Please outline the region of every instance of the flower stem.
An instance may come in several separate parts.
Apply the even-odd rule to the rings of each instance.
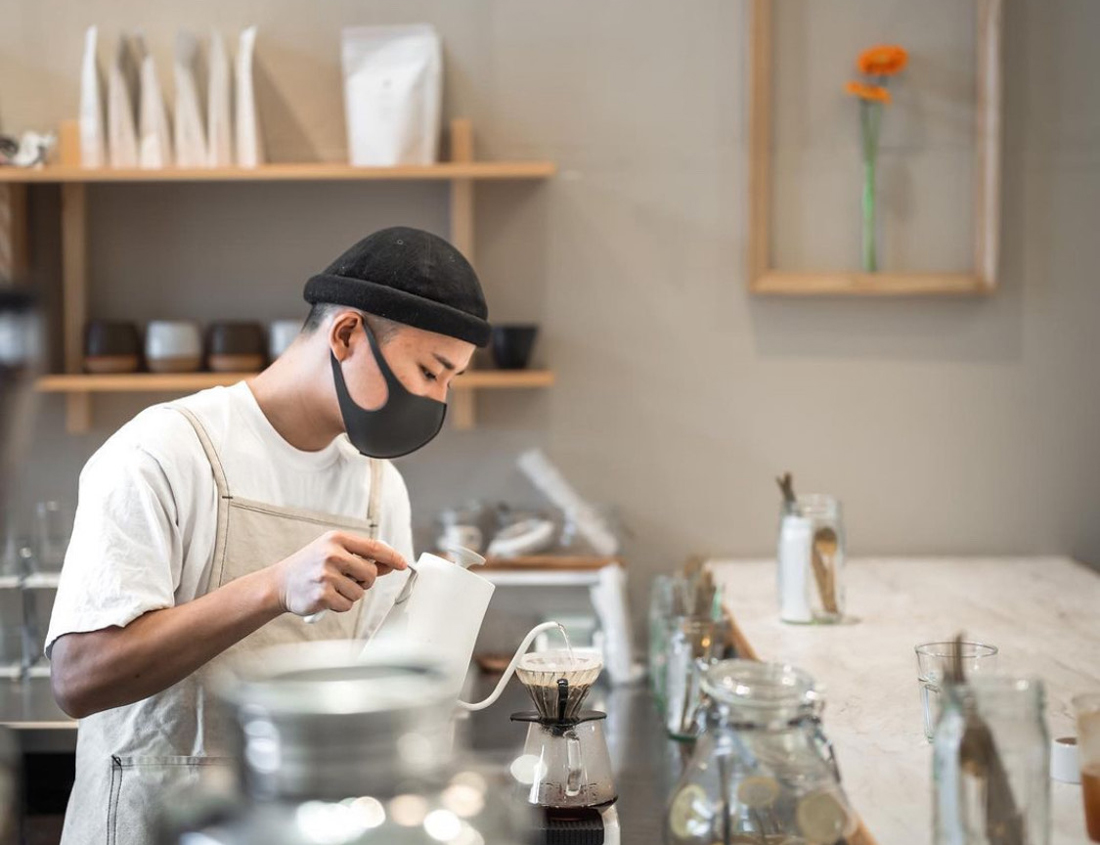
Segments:
[[[864,101],[861,104],[861,130],[863,145],[863,184],[862,203],[863,221],[862,244],[862,263],[864,271],[870,273],[877,272],[876,230],[875,219],[875,199],[876,165],[879,123],[882,106]]]
[[[874,155],[864,156],[863,173],[863,193],[862,200],[863,222],[863,236],[862,240],[863,254],[863,268],[865,272],[877,272],[876,236],[875,215],[875,176],[876,164]]]

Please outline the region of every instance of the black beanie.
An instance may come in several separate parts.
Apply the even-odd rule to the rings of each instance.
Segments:
[[[472,267],[456,248],[443,239],[425,231],[406,227],[391,227],[371,234],[347,250],[321,273],[310,278],[304,289],[304,299],[311,304],[326,303],[348,306],[400,323],[467,341],[481,347],[487,346],[490,335],[487,308],[478,278]]]

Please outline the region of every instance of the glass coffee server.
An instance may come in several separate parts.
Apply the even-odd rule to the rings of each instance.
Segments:
[[[738,842],[766,845],[833,845],[854,834],[859,822],[844,792],[831,747],[822,730],[820,718],[823,703],[810,676],[792,666],[727,659],[712,666],[703,678],[707,727],[671,799],[666,818],[665,840],[668,845],[731,845]]]

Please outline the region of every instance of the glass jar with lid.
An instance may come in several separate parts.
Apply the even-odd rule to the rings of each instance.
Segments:
[[[273,648],[240,673],[224,675],[216,686],[236,726],[239,799],[229,801],[208,787],[167,800],[161,843],[217,845],[460,845],[527,843],[531,821],[526,809],[507,799],[505,776],[454,752],[454,697],[446,691],[445,676],[430,661],[391,654],[381,648],[365,660],[356,653],[361,646],[345,643],[313,643]]]
[[[820,718],[823,703],[809,674],[788,665],[729,659],[712,665],[701,682],[706,698],[706,729],[671,799],[666,817],[665,836],[666,845],[709,845],[733,843],[808,845],[833,845],[855,832],[858,820],[842,788],[832,749],[822,730]]]

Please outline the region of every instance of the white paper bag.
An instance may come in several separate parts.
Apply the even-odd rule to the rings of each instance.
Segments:
[[[133,94],[136,88],[137,74],[127,37],[124,33],[120,38],[114,60],[108,73],[107,110],[107,131],[110,166],[117,168],[135,168],[138,164],[138,145],[135,115],[135,100]]]
[[[442,89],[442,61],[440,38],[430,25],[345,28],[342,32],[342,56],[349,160],[355,166],[389,166],[401,164],[430,164],[436,162],[440,129]]]
[[[207,111],[207,164],[211,167],[228,167],[232,165],[232,154],[233,140],[231,120],[231,92],[228,57],[224,39],[217,31],[211,33],[209,53],[209,69]]]
[[[183,168],[204,167],[208,161],[205,130],[203,124],[201,102],[197,77],[198,42],[194,35],[182,30],[176,35],[174,69],[176,93],[174,130],[176,161],[177,166]]]
[[[254,57],[257,28],[253,26],[246,29],[241,33],[236,64],[236,139],[237,165],[247,168],[255,168],[264,162],[264,153],[260,131],[255,94],[253,71]]]
[[[141,34],[134,37],[135,53],[140,59],[139,131],[139,165],[143,168],[155,169],[171,167],[173,162],[170,131],[160,84],[153,58],[148,52]]]
[[[81,161],[82,166],[88,168],[104,167],[107,161],[103,113],[103,105],[100,88],[100,79],[97,56],[98,42],[98,27],[90,26],[85,33],[83,58],[81,69],[81,84],[79,125]]]

